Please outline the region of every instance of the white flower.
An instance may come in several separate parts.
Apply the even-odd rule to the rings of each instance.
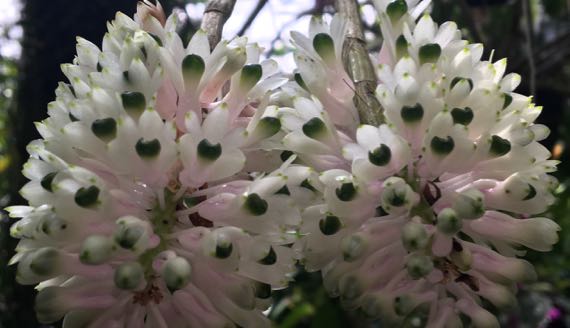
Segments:
[[[534,216],[544,212],[555,199],[551,193],[557,182],[547,173],[554,172],[557,162],[549,160],[550,152],[538,143],[549,133],[545,127],[533,124],[540,111],[528,98],[513,91],[521,80],[517,74],[504,75],[507,61],[481,61],[483,47],[461,40],[461,34],[454,23],[435,24],[429,15],[422,13],[430,1],[376,1],[385,42],[378,65],[379,85],[376,94],[384,109],[386,124],[378,127],[363,125],[352,131],[335,121],[323,125],[330,136],[345,136],[335,143],[300,137],[294,145],[286,143],[309,165],[322,172],[319,187],[324,196],[322,204],[317,203],[303,211],[302,238],[294,245],[303,255],[308,270],[322,270],[325,288],[349,309],[360,308],[370,317],[379,318],[387,325],[398,325],[410,314],[425,311],[425,327],[454,327],[460,325],[459,313],[469,317],[475,327],[498,327],[498,320],[482,306],[482,298],[499,307],[512,305],[517,283],[531,280],[536,276],[531,264],[516,257],[525,254],[521,247],[547,252],[557,240],[558,225],[550,219]],[[296,114],[288,109],[283,111],[287,116],[305,117],[306,121],[295,123],[299,127],[311,121],[306,111]],[[299,128],[284,124],[289,136],[300,135]],[[322,166],[324,154],[335,159]]]
[[[252,181],[245,167],[246,154],[262,152],[270,145],[278,143],[281,124],[274,107],[267,106],[268,92],[287,81],[275,75],[276,65],[271,59],[259,63],[259,47],[242,38],[220,43],[212,52],[204,32],[198,31],[185,48],[176,31],[176,15],[164,20],[159,7],[142,4],[134,21],[120,13],[110,25],[101,50],[88,41],[79,38],[75,63],[61,66],[71,84],[60,84],[56,92],[56,100],[49,105],[49,117],[37,126],[43,138],[28,145],[30,158],[23,171],[30,181],[20,192],[30,205],[7,208],[12,218],[22,218],[11,227],[12,236],[21,239],[12,262],[18,264],[18,282],[37,285],[36,311],[40,322],[50,323],[64,318],[64,327],[90,326],[105,327],[166,327],[188,324],[204,327],[234,326],[259,327],[270,326],[262,311],[268,307],[272,288],[285,287],[294,271],[294,257],[291,247],[301,212],[293,200],[307,198],[307,191],[300,185],[311,174],[309,169],[290,164],[294,157]],[[227,82],[230,90],[225,95],[221,89]]]

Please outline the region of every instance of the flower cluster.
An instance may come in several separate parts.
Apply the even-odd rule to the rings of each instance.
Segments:
[[[11,234],[21,240],[12,263],[18,263],[18,282],[37,285],[36,311],[40,321],[48,323],[64,318],[64,327],[177,327],[189,322],[202,327],[240,326],[259,327],[270,325],[263,312],[270,304],[271,289],[287,287],[298,261],[311,271],[322,271],[325,288],[345,305],[394,326],[419,313],[427,327],[457,327],[466,316],[475,327],[497,327],[497,319],[481,305],[483,298],[501,308],[514,302],[515,284],[535,278],[531,263],[516,257],[524,254],[522,247],[547,252],[557,240],[558,224],[539,216],[552,202],[556,180],[549,175],[557,164],[539,141],[547,137],[549,129],[534,122],[540,111],[529,98],[514,92],[521,76],[505,73],[506,61],[482,60],[483,46],[462,40],[460,32],[452,21],[439,26],[424,12],[430,1],[376,0],[384,42],[376,64],[379,84],[376,95],[384,110],[385,125],[373,126],[360,123],[353,101],[355,89],[342,64],[342,48],[346,32],[345,21],[337,14],[329,24],[321,18],[312,18],[308,36],[292,33],[298,71],[291,80],[280,73],[275,60],[260,60],[261,48],[241,37],[210,47],[206,33],[199,30],[185,46],[176,32],[177,16],[164,17],[160,7],[141,2],[134,20],[118,13],[103,41],[102,48],[78,38],[76,59],[61,67],[71,84],[61,83],[48,110],[49,118],[36,125],[43,139],[32,142],[23,174],[31,180],[20,192],[30,205],[8,207],[10,216],[21,219],[12,226]]]
[[[392,327],[413,316],[423,318],[422,327],[461,327],[460,315],[467,317],[475,327],[498,327],[498,320],[482,306],[482,298],[501,308],[513,304],[516,284],[536,277],[532,265],[516,256],[525,254],[521,247],[547,252],[557,240],[558,225],[548,218],[534,217],[547,209],[554,199],[551,192],[558,182],[547,173],[554,171],[557,163],[549,159],[551,153],[537,142],[548,136],[547,127],[533,123],[540,111],[529,98],[514,92],[521,79],[517,74],[505,75],[506,59],[495,62],[481,60],[484,47],[462,40],[457,26],[452,21],[439,26],[424,12],[426,1],[383,1],[376,2],[384,41],[377,63],[379,85],[376,94],[384,109],[386,124],[379,126],[361,125],[353,130],[328,118],[336,115],[337,107],[325,112],[316,100],[295,100],[296,111],[282,110],[283,118],[297,114],[305,119],[304,124],[283,125],[289,132],[283,142],[321,172],[319,180],[323,194],[323,202],[309,207],[303,212],[302,237],[294,246],[303,256],[308,270],[322,270],[325,288],[348,308],[359,308],[371,318],[379,318]],[[308,66],[299,64],[299,73],[305,81],[328,67],[327,59],[335,56],[332,45],[343,44],[343,38],[336,35],[334,19],[329,31],[314,36],[312,44],[299,42],[299,63],[315,56],[316,52],[324,64]],[[323,96],[317,89],[315,96]],[[349,105],[344,112],[352,112]]]

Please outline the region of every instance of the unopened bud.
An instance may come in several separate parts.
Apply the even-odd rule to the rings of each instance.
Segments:
[[[162,273],[163,278],[169,290],[173,291],[181,289],[185,287],[189,283],[192,269],[190,264],[185,258],[181,257],[175,257],[168,260],[165,264]]]

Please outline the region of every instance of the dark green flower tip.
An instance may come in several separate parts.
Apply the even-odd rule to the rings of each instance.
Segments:
[[[146,107],[146,101],[145,97],[142,93],[138,92],[125,92],[121,94],[121,98],[123,107],[127,112],[135,114],[139,114],[143,112]]]
[[[36,250],[33,254],[29,266],[32,272],[38,275],[43,276],[48,276],[54,273],[57,267],[56,263],[58,260],[60,255],[58,250],[52,247],[46,247]]]
[[[396,54],[398,58],[401,58],[409,54],[408,47],[408,42],[404,36],[405,35],[401,35],[397,38],[396,43]]]
[[[67,223],[61,219],[57,217],[55,217],[48,220],[43,221],[41,226],[42,232],[46,234],[46,235],[50,235],[53,233],[62,231],[66,229],[67,227]]]
[[[323,60],[328,61],[335,58],[335,53],[334,42],[332,38],[329,34],[323,33],[318,33],[313,39],[313,46],[315,50]]]
[[[144,271],[142,267],[139,263],[135,262],[128,262],[124,263],[117,267],[114,274],[114,282],[117,287],[124,290],[132,290],[136,288],[140,284],[144,277]]]
[[[197,205],[203,201],[205,197],[184,197],[183,202],[186,207],[190,208],[196,205]]]
[[[96,136],[104,142],[108,142],[112,140],[116,137],[117,131],[117,121],[113,118],[106,118],[102,119],[98,119],[94,121],[91,126],[91,129],[95,136]]]
[[[341,228],[342,224],[340,220],[337,216],[331,215],[327,215],[327,216],[319,221],[319,228],[322,233],[327,236],[336,234]]]
[[[137,142],[135,146],[136,151],[139,156],[144,159],[150,159],[154,158],[159,155],[161,149],[161,145],[158,139],[147,140],[140,138]]]
[[[260,197],[257,193],[250,193],[246,198],[244,205],[245,209],[251,214],[255,216],[260,216],[266,213],[268,209],[268,202]]]
[[[280,159],[284,162],[288,160],[290,157],[294,155],[295,154],[291,151],[283,151],[280,155]]]
[[[263,136],[264,138],[268,138],[278,133],[281,129],[281,122],[278,118],[274,117],[263,117],[259,122],[257,127]]]
[[[295,73],[294,76],[294,78],[297,84],[302,88],[307,91],[309,91],[309,90],[302,77],[300,73]]]
[[[435,154],[444,156],[447,155],[453,151],[455,144],[453,139],[449,135],[445,138],[440,138],[442,137],[435,136],[431,141],[431,149]]]
[[[419,53],[420,65],[422,65],[426,63],[436,63],[441,55],[442,50],[439,44],[435,43],[430,43],[432,44],[427,44],[421,47],[420,46]]]
[[[192,270],[190,263],[183,257],[176,257],[168,260],[163,267],[162,276],[165,283],[170,292],[172,293],[185,287],[190,281]]]
[[[271,285],[265,283],[257,282],[256,281],[255,288],[255,296],[258,298],[263,299],[267,299],[272,296],[271,295]]]
[[[510,106],[511,105],[513,101],[513,97],[509,94],[508,93],[504,93],[504,97],[503,108],[502,108],[503,110]]]
[[[245,65],[242,69],[240,79],[240,85],[249,90],[261,79],[262,75],[262,69],[261,65],[257,64],[251,64]]]
[[[474,117],[474,115],[472,109],[468,107],[466,107],[462,109],[460,108],[456,108],[452,109],[451,114],[455,125],[456,124],[460,124],[465,126],[469,125],[472,121]]]
[[[304,134],[308,137],[313,139],[317,139],[325,134],[327,129],[325,124],[321,119],[317,117],[314,117],[311,119],[302,126],[302,130]]]
[[[493,156],[498,157],[505,155],[510,152],[511,148],[511,144],[509,140],[505,139],[502,138],[496,135],[492,135],[491,141],[490,152]]]
[[[450,89],[453,89],[458,83],[463,82],[467,82],[469,85],[470,90],[473,90],[474,85],[472,80],[468,78],[459,77],[455,77],[451,82],[450,87]]]
[[[523,199],[524,201],[529,200],[535,197],[537,194],[536,188],[531,184],[528,184],[528,190],[527,194]]]
[[[354,199],[357,193],[357,191],[353,183],[349,182],[351,183],[343,183],[340,187],[335,190],[336,196],[337,196],[339,200],[346,202],[350,201]]]
[[[163,45],[162,41],[159,36],[155,35],[157,34],[149,33],[147,32],[157,44],[159,47],[163,47]]]
[[[396,0],[387,5],[386,12],[390,18],[392,24],[396,24],[400,19],[403,16],[408,12],[408,8],[407,4],[405,0]]]
[[[401,110],[401,116],[402,120],[406,123],[416,123],[422,120],[424,113],[424,112],[423,108],[421,104],[417,103],[416,105],[412,106],[403,106]]]
[[[76,122],[80,120],[76,117],[70,112],[69,111],[68,116],[71,122]]]
[[[368,153],[368,158],[371,163],[377,166],[384,166],[388,164],[390,162],[391,158],[391,152],[390,148],[386,145],[381,143],[380,147],[378,147]]]
[[[204,61],[201,56],[194,54],[189,54],[183,59],[182,64],[182,69],[183,77],[186,82],[190,81],[194,81],[198,83],[202,76],[205,70],[205,65]]]
[[[79,206],[84,208],[88,208],[92,207],[97,204],[100,191],[99,187],[93,186],[87,187],[88,188],[83,187],[77,190],[74,197],[75,203]]]
[[[102,65],[98,62],[97,62],[96,66],[96,70],[99,72],[101,72],[103,69]]]
[[[216,247],[215,252],[215,257],[219,259],[225,259],[231,256],[231,255],[233,251],[233,244],[231,243],[227,243],[229,244],[219,245],[219,243]]]
[[[114,238],[116,243],[122,248],[127,249],[132,249],[144,234],[144,227],[137,225],[124,225],[119,227],[115,234]]]
[[[271,265],[275,264],[277,260],[277,256],[272,246],[270,246],[268,253],[265,257],[258,261],[260,264],[267,265]]]
[[[222,147],[220,143],[214,144],[210,143],[210,140],[204,139],[198,143],[197,149],[197,153],[200,158],[204,160],[213,162],[217,160],[221,156],[222,152]]]
[[[388,200],[388,203],[393,206],[395,207],[399,207],[403,206],[406,202],[406,198],[405,194],[403,195],[396,192],[394,192]]]
[[[40,184],[42,187],[44,189],[50,192],[54,191],[53,190],[52,187],[52,183],[54,179],[57,174],[57,172],[52,172],[47,174],[41,179]]]
[[[310,184],[309,179],[306,179],[301,182],[300,186],[314,192],[317,190]]]
[[[278,190],[275,194],[290,195],[290,191],[286,185],[283,186],[283,187]]]
[[[129,74],[129,71],[127,70],[125,71],[123,71],[122,76],[123,74],[123,78],[128,85],[131,82]]]

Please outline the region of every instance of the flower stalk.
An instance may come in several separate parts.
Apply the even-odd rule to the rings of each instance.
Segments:
[[[212,49],[217,45],[221,38],[224,24],[231,14],[233,10],[236,0],[210,0],[206,7],[201,25],[201,27],[207,34],[211,49]]]
[[[352,79],[354,84],[355,90],[354,102],[359,114],[361,123],[375,126],[379,126],[385,121],[382,107],[375,95],[375,91],[377,84],[377,80],[374,67],[370,59],[363,33],[361,17],[359,13],[358,4],[356,0],[335,0],[335,5],[337,12],[344,16],[347,22],[347,36],[343,46],[343,61],[345,68]]]

